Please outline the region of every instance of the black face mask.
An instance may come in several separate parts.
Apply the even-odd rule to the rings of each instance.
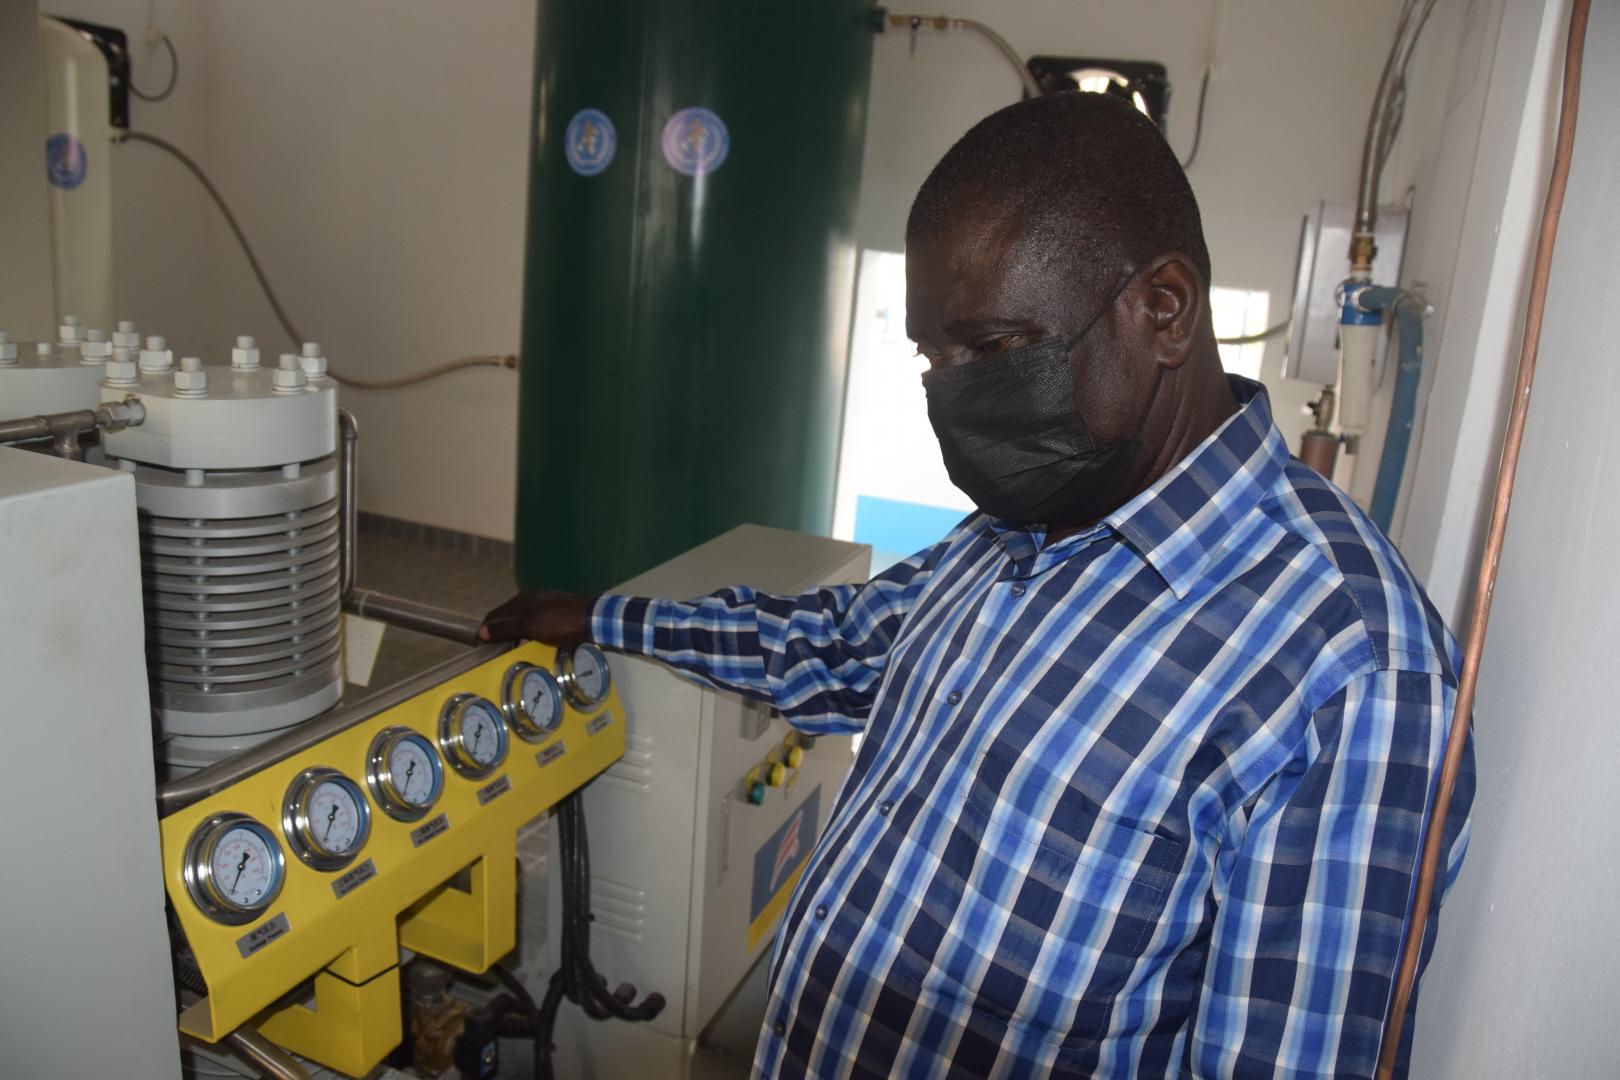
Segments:
[[[1119,506],[1122,484],[1143,448],[1140,434],[1158,387],[1157,377],[1148,404],[1131,435],[1109,446],[1096,445],[1077,409],[1073,373],[1068,354],[1101,318],[1102,311],[1070,344],[1056,337],[1017,350],[955,367],[927,371],[923,376],[929,414],[951,481],[989,515],[1022,524],[1077,525],[1096,521]]]

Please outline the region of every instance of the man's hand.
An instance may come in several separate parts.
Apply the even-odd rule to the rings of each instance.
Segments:
[[[552,591],[534,591],[517,594],[486,614],[478,633],[479,641],[530,639],[557,646],[573,646],[589,640],[590,613],[596,597]]]

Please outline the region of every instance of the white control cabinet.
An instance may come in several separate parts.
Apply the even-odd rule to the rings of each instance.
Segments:
[[[853,761],[850,736],[822,736],[790,755],[798,733],[768,709],[734,695],[704,689],[649,661],[614,654],[611,667],[628,715],[628,745],[625,757],[589,786],[584,795],[592,874],[592,960],[611,985],[630,981],[641,994],[656,990],[668,1000],[664,1012],[652,1023],[594,1022],[571,1003],[563,1006],[556,1033],[557,1076],[679,1078],[733,1071],[745,1072],[765,1006],[757,970],[744,993],[736,992],[772,947],[783,908]],[[825,585],[866,581],[870,564],[870,547],[746,524],[623,584],[615,593],[687,600],[729,585],[749,585],[766,592],[794,595]],[[723,1025],[735,1057],[728,1071],[695,1057],[699,1039],[736,993]],[[545,972],[528,972],[538,994],[559,959],[560,894],[552,859]],[[763,801],[756,805],[748,797],[755,778],[763,785]]]
[[[7,704],[0,717],[7,748],[0,760],[0,814],[8,824],[0,842],[0,1047],[5,1057],[0,1072],[13,1077],[176,1077],[180,1070],[152,760],[153,746],[143,643],[144,628],[133,480],[115,471],[0,446],[0,682]]]

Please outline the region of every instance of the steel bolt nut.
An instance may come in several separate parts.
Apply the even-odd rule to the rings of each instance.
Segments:
[[[301,369],[310,380],[324,379],[327,374],[328,366],[326,358],[322,354],[319,344],[315,343],[303,343],[299,364]]]
[[[129,349],[121,346],[114,346],[112,359],[107,361],[105,367],[105,382],[110,386],[125,387],[139,385],[139,371],[138,366]]]
[[[63,317],[58,329],[60,343],[67,345],[76,344],[84,339],[84,329],[80,319],[72,315],[68,315]]]
[[[103,364],[112,356],[112,344],[107,339],[107,335],[101,330],[89,330],[81,347],[81,362],[88,364]]]
[[[233,369],[242,370],[257,370],[260,366],[260,354],[254,339],[250,336],[238,336],[231,354],[231,365]]]
[[[203,370],[200,358],[194,357],[186,357],[182,359],[180,369],[174,372],[174,388],[178,396],[196,397],[206,395],[208,384],[206,372]]]
[[[118,323],[117,329],[112,336],[112,342],[115,347],[121,346],[133,350],[139,350],[141,340],[136,325],[133,321],[123,320]]]
[[[139,363],[141,372],[165,373],[173,367],[173,353],[167,346],[163,337],[154,335],[147,338],[145,348],[140,352]]]
[[[277,393],[290,394],[303,392],[307,384],[307,379],[304,373],[299,367],[299,357],[292,354],[282,354],[279,359],[277,370],[273,374],[273,391]]]

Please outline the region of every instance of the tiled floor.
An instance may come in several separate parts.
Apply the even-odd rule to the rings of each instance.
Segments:
[[[362,530],[357,535],[357,587],[371,589],[478,616],[502,602],[517,590],[510,562],[505,559],[461,551],[427,542]],[[384,633],[382,645],[367,689],[352,688],[345,700],[354,701],[465,651],[464,645],[391,626]]]

